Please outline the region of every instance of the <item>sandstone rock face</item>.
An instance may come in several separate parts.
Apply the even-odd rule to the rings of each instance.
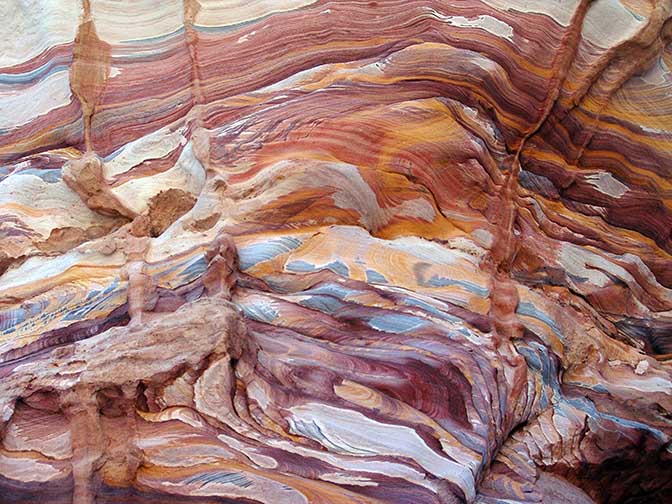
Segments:
[[[409,503],[670,503],[672,493],[672,0],[338,0],[8,0],[3,5],[4,36],[0,38],[0,503]]]

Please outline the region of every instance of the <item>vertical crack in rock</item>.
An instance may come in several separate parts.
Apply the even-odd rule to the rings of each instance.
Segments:
[[[523,137],[515,148],[515,155],[504,180],[500,193],[502,204],[498,214],[497,227],[493,249],[493,259],[495,266],[490,294],[492,306],[491,313],[498,336],[508,339],[521,337],[523,328],[515,315],[519,302],[518,292],[511,278],[511,269],[519,247],[515,225],[518,216],[519,196],[520,156],[526,141],[540,130],[552,111],[577,51],[584,20],[591,0],[580,0],[570,21],[570,27],[561,41],[559,49],[553,61],[552,74],[549,80],[549,91],[542,105],[540,118]]]
[[[96,388],[90,385],[77,386],[63,393],[61,405],[70,421],[70,426],[72,449],[72,476],[74,481],[73,502],[84,504],[94,504],[97,491],[98,471],[102,465],[102,461],[104,450],[104,440],[96,396]]]
[[[73,92],[78,97],[84,118],[85,145],[87,153],[94,151],[91,134],[92,119],[105,88],[110,71],[110,65],[111,49],[110,45],[100,39],[96,31],[95,23],[91,14],[91,0],[82,0],[84,13],[82,22],[79,27],[74,45],[73,61],[70,72],[70,85]]]
[[[518,230],[515,228],[519,210],[519,196],[520,156],[527,140],[541,128],[549,116],[557,100],[560,90],[575,57],[585,16],[591,0],[581,0],[574,12],[570,21],[570,26],[560,43],[559,49],[553,60],[548,94],[542,103],[540,119],[524,135],[515,149],[515,154],[504,179],[499,195],[501,203],[495,222],[496,228],[492,252],[492,259],[494,263],[490,289],[490,313],[498,345],[502,339],[507,342],[522,337],[524,327],[516,315],[520,301],[516,285],[511,276],[511,269],[519,248]],[[520,418],[519,422],[525,422],[528,418]],[[522,365],[522,360],[518,356],[517,362]],[[516,353],[511,346],[510,351]]]
[[[184,10],[184,25],[187,49],[189,54],[191,73],[190,79],[192,92],[194,96],[195,105],[200,127],[201,115],[201,111],[199,106],[205,102],[201,88],[201,77],[198,68],[198,55],[197,51],[198,39],[198,35],[195,26],[195,20],[201,6],[198,0],[183,0]]]

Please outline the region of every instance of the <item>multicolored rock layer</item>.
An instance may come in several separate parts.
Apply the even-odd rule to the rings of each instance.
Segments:
[[[663,503],[672,501],[672,0],[666,0],[436,0],[182,0],[25,0],[3,4],[5,36],[0,45],[0,503],[103,503]]]

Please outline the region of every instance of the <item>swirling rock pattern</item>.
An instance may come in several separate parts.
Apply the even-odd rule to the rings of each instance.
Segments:
[[[12,0],[4,3],[0,49],[0,503],[581,503],[663,503],[672,501],[672,2],[668,0],[378,0],[134,0]]]

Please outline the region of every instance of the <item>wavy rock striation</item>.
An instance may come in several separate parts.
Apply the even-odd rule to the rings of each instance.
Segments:
[[[0,502],[4,503],[504,503],[663,503],[672,501],[672,2],[668,0],[483,0],[441,1],[207,0],[30,0],[6,2],[0,63]]]

